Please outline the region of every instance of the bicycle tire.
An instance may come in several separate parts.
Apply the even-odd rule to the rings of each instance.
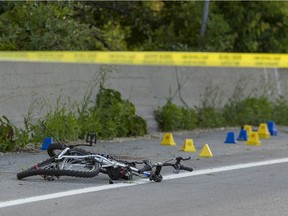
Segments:
[[[61,145],[63,144],[57,143],[53,143],[49,145],[47,149],[47,152],[50,157],[53,157],[57,155],[55,152],[55,150],[61,150],[61,151],[65,149],[65,146]]]
[[[85,178],[90,178],[94,177],[98,175],[100,171],[100,166],[98,165],[100,164],[96,165],[96,169],[92,171],[83,171],[69,170],[49,169],[45,169],[45,167],[51,165],[51,167],[56,160],[54,159],[57,157],[52,157],[31,167],[21,172],[17,173],[17,179],[20,180],[28,177],[40,175],[47,176],[54,176],[58,177],[63,176],[67,176]],[[78,148],[79,152],[81,151]]]
[[[80,171],[68,170],[53,170],[41,169],[35,170],[31,169],[27,169],[17,174],[17,179],[20,180],[27,177],[35,176],[39,175],[50,176],[58,176],[56,177],[65,176],[75,177],[86,178],[91,178],[97,176],[99,172],[97,170],[89,172]]]
[[[50,157],[53,157],[59,155],[55,153],[55,150],[59,150],[61,151],[65,149],[65,146],[59,143],[54,143],[48,146],[50,147],[47,148],[47,152]],[[81,154],[79,155],[86,155],[91,153],[83,149],[77,148],[75,148],[71,147],[69,154],[73,154],[74,152],[79,153]]]
[[[55,157],[50,157],[52,158],[46,159],[46,160],[34,165],[34,166],[22,171],[18,173],[17,174],[17,179],[20,180],[27,177],[32,176],[34,175],[30,174],[30,171],[35,171],[35,167],[42,167],[50,164],[54,162],[55,161]]]

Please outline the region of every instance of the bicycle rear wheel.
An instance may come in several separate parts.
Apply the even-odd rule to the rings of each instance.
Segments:
[[[44,177],[44,179],[50,179],[48,178],[54,179],[54,177],[67,176],[85,178],[90,178],[95,176],[99,174],[100,170],[100,166],[98,162],[92,160],[87,158],[79,160],[80,159],[66,158],[61,160],[57,160],[55,156],[37,164],[32,167],[21,172],[17,173],[17,179],[21,180],[22,179],[27,177],[40,175]],[[82,155],[80,149],[78,152],[74,150],[74,154]]]

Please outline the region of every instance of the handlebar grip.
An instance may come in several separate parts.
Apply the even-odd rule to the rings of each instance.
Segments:
[[[181,165],[180,164],[180,169],[183,170],[185,170],[191,172],[193,171],[193,168],[188,167]]]
[[[143,168],[138,170],[139,175],[140,174],[146,171],[149,171],[153,168],[149,165],[144,166]]]

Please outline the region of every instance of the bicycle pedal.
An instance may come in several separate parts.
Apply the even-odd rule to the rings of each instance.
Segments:
[[[54,176],[47,176],[45,175],[43,176],[44,180],[49,181],[54,181],[55,180]]]

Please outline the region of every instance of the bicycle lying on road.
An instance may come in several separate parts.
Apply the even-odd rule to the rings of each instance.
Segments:
[[[150,181],[161,182],[163,178],[161,172],[162,167],[167,166],[172,166],[177,174],[181,170],[192,172],[194,168],[186,167],[180,163],[183,161],[192,159],[190,157],[186,158],[178,157],[169,160],[163,163],[159,162],[153,163],[149,160],[135,161],[130,161],[118,159],[110,155],[96,153],[92,153],[78,147],[83,145],[88,146],[86,145],[92,146],[92,144],[96,143],[96,135],[90,131],[87,135],[86,140],[87,144],[72,145],[68,146],[61,143],[56,139],[58,143],[49,144],[47,151],[50,158],[37,164],[30,168],[18,173],[17,177],[19,180],[27,177],[39,175],[48,180],[53,180],[57,179],[61,176],[69,176],[85,178],[91,178],[96,176],[100,173],[107,174],[110,178],[109,182],[113,184],[113,180],[123,179],[128,180],[132,180],[134,175],[143,178],[149,178]],[[142,168],[137,168],[140,164]]]

